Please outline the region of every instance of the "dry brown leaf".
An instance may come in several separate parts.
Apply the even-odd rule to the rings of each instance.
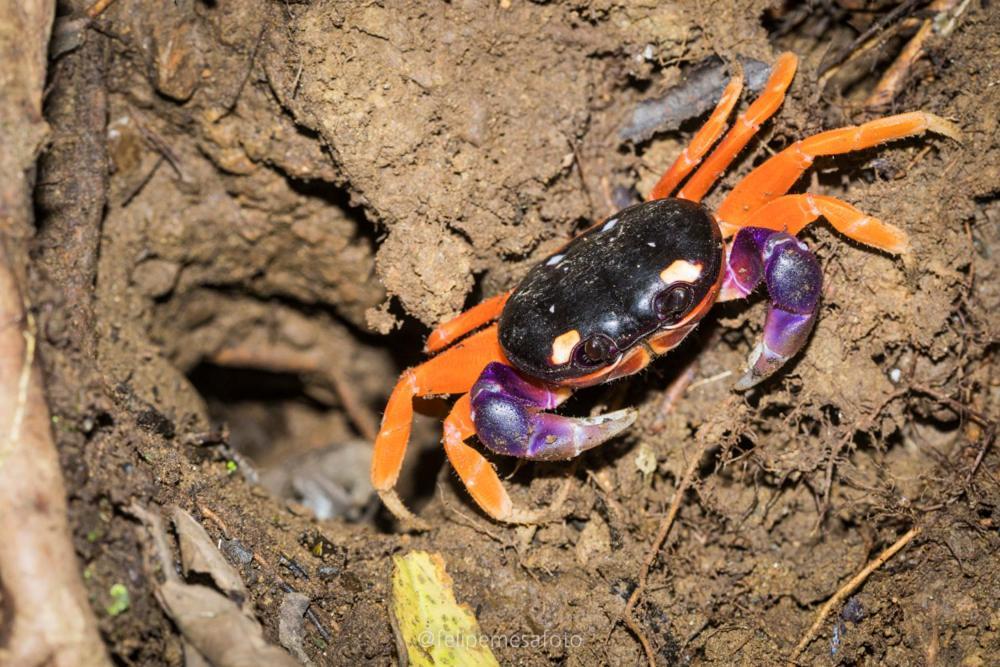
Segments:
[[[303,643],[305,636],[305,631],[303,626],[304,616],[311,601],[309,597],[301,593],[295,592],[288,592],[283,598],[279,614],[279,643],[291,653],[304,665],[308,666],[313,664],[304,650]]]
[[[166,579],[156,590],[156,596],[167,615],[174,621],[186,641],[185,654],[198,654],[215,667],[297,667],[299,663],[283,649],[270,644],[264,639],[261,626],[255,618],[247,614],[232,600],[215,590],[206,586],[184,583],[174,570],[166,532],[163,521],[158,512],[133,504],[129,512],[140,519],[149,532],[150,542],[147,547]],[[198,528],[205,539],[207,535],[189,515],[177,509],[173,515],[179,535],[187,534],[208,563],[223,558],[216,550],[216,558],[203,552],[215,549],[209,541],[209,550],[204,549],[204,540],[193,538],[199,531],[179,527],[189,522]],[[192,564],[191,555],[184,555],[186,567],[198,572],[203,571]]]
[[[246,616],[235,603],[219,593],[205,586],[184,584],[178,581],[167,581],[158,589],[158,596],[164,609],[181,631],[185,638],[215,667],[298,667],[298,662],[281,648],[268,644],[257,621]]]
[[[189,578],[191,571],[210,576],[215,585],[230,598],[242,606],[249,598],[249,593],[240,575],[228,562],[216,546],[203,527],[181,508],[174,506],[171,511],[173,522],[178,536],[185,576]],[[252,605],[247,604],[244,612],[253,615]]]

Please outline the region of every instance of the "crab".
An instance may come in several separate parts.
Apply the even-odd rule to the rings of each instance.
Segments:
[[[823,274],[811,250],[794,235],[821,216],[849,239],[893,255],[907,251],[907,233],[831,196],[787,193],[817,157],[852,152],[928,131],[958,139],[958,128],[938,116],[919,111],[886,117],[859,125],[829,130],[795,142],[757,166],[728,193],[714,214],[699,202],[759,129],[782,104],[797,67],[797,56],[786,52],[777,59],[763,91],[719,142],[743,88],[742,75],[734,75],[705,123],[641,203],[625,209],[590,227],[529,270],[516,288],[483,301],[435,329],[426,340],[425,352],[437,355],[403,373],[390,396],[374,447],[371,480],[386,506],[403,522],[420,523],[394,491],[410,435],[414,397],[461,394],[444,421],[443,445],[449,461],[476,504],[495,521],[514,523],[538,523],[545,512],[515,508],[492,463],[466,441],[474,435],[493,454],[542,461],[569,460],[621,434],[636,420],[637,410],[627,408],[587,419],[552,413],[574,390],[634,374],[682,342],[715,303],[748,297],[763,282],[770,298],[762,333],[735,388],[746,391],[775,372],[802,349],[817,318]]]

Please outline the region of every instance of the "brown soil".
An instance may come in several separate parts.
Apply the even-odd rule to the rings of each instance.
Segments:
[[[860,105],[913,30],[905,28],[819,86],[819,62],[893,7],[888,2],[862,13],[853,2],[818,3],[811,15],[753,0],[726,4],[603,1],[334,3],[117,0],[51,68],[53,143],[39,178],[39,226],[33,287],[56,432],[70,495],[72,529],[102,633],[118,665],[178,665],[183,654],[178,633],[154,599],[129,503],[182,505],[215,537],[238,541],[261,557],[243,570],[268,637],[275,641],[283,582],[306,594],[332,641],[307,624],[306,650],[318,664],[387,664],[397,655],[386,606],[392,554],[416,548],[438,551],[486,634],[580,638],[532,648],[497,647],[501,664],[638,664],[646,658],[621,618],[661,519],[698,441],[712,444],[635,614],[663,664],[772,664],[795,647],[823,603],[861,567],[915,524],[923,532],[870,578],[852,603],[862,614],[845,621],[837,608],[801,658],[804,663],[986,665],[1000,661],[1000,453],[992,446],[999,384],[992,365],[1000,307],[996,254],[1000,252],[999,13],[986,0],[969,2],[950,35],[934,35],[890,110],[922,109],[950,118],[964,129],[962,145],[935,136],[822,162],[806,187],[838,196],[908,230],[914,250],[902,260],[864,249],[819,224],[803,234],[822,260],[827,282],[821,318],[805,353],[777,378],[745,397],[730,388],[762,323],[764,301],[721,306],[682,349],[639,377],[580,395],[575,411],[625,401],[640,407],[640,422],[626,436],[568,465],[523,465],[507,482],[521,507],[543,507],[570,478],[565,520],[527,529],[496,525],[476,511],[441,458],[437,419],[420,419],[400,488],[433,528],[415,536],[396,533],[383,509],[356,507],[356,521],[314,519],[302,505],[271,494],[253,481],[321,449],[367,437],[400,370],[418,362],[426,327],[514,283],[527,267],[587,224],[611,212],[616,188],[646,192],[698,125],[693,121],[634,147],[616,133],[638,102],[678,84],[685,69],[711,55],[772,61],[779,50],[794,49],[803,62],[781,113],[707,200],[712,204],[771,149],[814,131],[876,117]],[[697,382],[669,412],[663,409],[663,390],[697,356]],[[106,94],[107,117],[83,118],[93,99],[58,92],[71,87]],[[131,605],[123,614],[107,611],[114,583],[129,588]],[[62,224],[68,209],[91,212],[79,226]],[[65,149],[88,132],[105,142]],[[309,549],[320,536],[330,542],[321,558]]]

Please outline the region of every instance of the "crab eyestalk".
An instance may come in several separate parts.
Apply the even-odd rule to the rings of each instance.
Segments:
[[[500,363],[491,363],[485,369],[471,391],[472,416],[479,439],[487,448],[496,453],[525,459],[546,461],[567,460],[601,444],[621,433],[634,423],[638,412],[633,409],[625,409],[589,418],[576,418],[559,415],[544,411],[554,408],[569,395],[568,391],[553,390],[543,385],[528,382],[510,367]]]

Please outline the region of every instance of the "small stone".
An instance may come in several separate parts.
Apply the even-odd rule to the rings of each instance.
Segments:
[[[176,285],[180,269],[179,265],[166,259],[152,258],[144,261],[134,268],[132,274],[132,281],[143,295],[153,298],[163,297],[171,292]]]
[[[846,620],[856,624],[860,622],[865,616],[865,612],[861,603],[857,596],[852,596],[845,604],[841,612],[841,617]]]
[[[306,318],[294,312],[280,322],[280,330],[282,338],[297,348],[302,349],[307,349],[316,343],[318,336],[318,332],[314,324]]]
[[[221,542],[221,549],[231,562],[241,565],[247,565],[252,561],[254,556],[253,551],[245,546],[237,539],[228,540],[224,538]]]
[[[154,25],[152,31],[152,53],[155,65],[154,85],[160,93],[182,103],[191,97],[199,84],[202,67],[199,35],[197,33],[197,24],[193,21],[184,21],[174,24],[169,19]]]
[[[639,447],[635,457],[635,464],[638,471],[647,477],[657,470],[657,460],[656,455],[652,448],[647,443],[642,443]]]

